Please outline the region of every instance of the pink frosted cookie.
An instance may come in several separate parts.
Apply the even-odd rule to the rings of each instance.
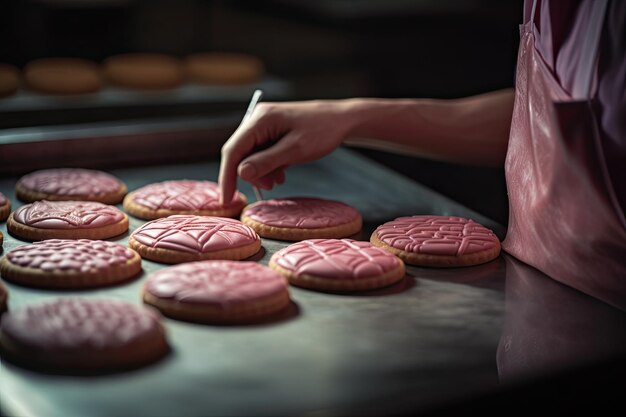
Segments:
[[[0,194],[0,221],[5,221],[8,217],[10,213],[11,209],[11,205],[9,200],[1,193]]]
[[[473,221],[459,217],[426,215],[422,216],[401,217],[380,226],[373,232],[370,239],[373,244],[395,254],[407,263],[415,265],[443,267],[469,266],[487,262],[496,258],[500,251],[500,241],[492,231]]]
[[[69,240],[51,239],[16,248],[7,253],[0,261],[0,275],[5,279],[29,286],[47,288],[85,288],[109,285],[127,280],[141,272],[141,259],[136,252],[117,243],[98,240]]]
[[[295,197],[260,201],[245,207],[241,217],[242,222],[250,226],[262,237],[284,240],[295,241],[314,238],[339,238],[351,236],[360,231],[362,226],[362,217],[355,208],[341,202],[316,198]]]
[[[126,185],[115,177],[105,172],[93,170],[72,168],[60,168],[36,171],[21,177],[16,186],[16,194],[19,199],[26,202],[32,202],[40,200],[63,201],[73,200],[78,201],[95,201],[107,204],[116,204],[121,202],[127,191]]]
[[[183,320],[207,323],[221,323],[244,322],[265,317],[281,311],[289,305],[290,301],[286,280],[279,274],[264,266],[251,262],[225,261],[202,261],[183,264],[160,270],[150,275],[144,286],[143,293],[144,302],[158,308],[164,315]]]
[[[368,290],[388,286],[402,279],[405,273],[404,263],[397,257],[367,242],[344,239],[312,239],[293,244],[275,253],[270,260],[269,266],[288,278],[289,282],[298,286],[314,289],[337,291],[347,291]]]
[[[185,215],[175,215],[150,221],[133,232],[129,239],[129,246],[138,252],[143,258],[165,263],[177,263],[202,260],[223,259],[238,260],[248,258],[260,250],[261,244],[259,236],[249,227],[234,219],[218,217]]]
[[[29,240],[64,239],[104,239],[120,235],[128,230],[128,217],[114,206],[107,205],[97,202],[73,201],[47,201],[43,200],[22,206],[10,215],[7,225],[9,232],[21,238]]]
[[[37,365],[66,371],[123,369],[135,367],[155,361],[165,355],[169,350],[163,327],[156,313],[121,301],[107,300],[92,300],[72,298],[62,298],[54,301],[27,307],[23,309],[5,314],[2,321],[2,331],[0,335],[0,346],[3,354],[29,366]]]
[[[236,192],[231,202],[224,205],[219,204],[219,189],[216,183],[207,181],[179,180],[177,181],[168,181],[146,185],[128,194],[124,200],[124,208],[129,214],[142,219],[151,220],[177,214],[187,214],[226,217],[234,217],[240,214],[247,201],[242,193]]]

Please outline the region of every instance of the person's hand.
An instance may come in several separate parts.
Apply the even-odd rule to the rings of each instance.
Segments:
[[[312,161],[328,154],[338,147],[349,131],[350,124],[342,101],[310,101],[308,102],[276,103],[259,103],[250,118],[246,119],[223,146],[219,178],[221,193],[221,202],[230,201],[236,189],[237,176],[259,188],[270,189],[276,184],[282,184],[285,180],[285,168],[290,165]]]

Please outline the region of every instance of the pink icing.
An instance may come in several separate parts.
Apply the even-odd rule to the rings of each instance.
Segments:
[[[2,206],[6,204],[8,200],[7,199],[1,192],[0,195],[0,206]]]
[[[95,228],[107,226],[117,223],[123,220],[126,216],[116,207],[96,202],[72,201],[49,201],[43,200],[22,206],[14,212],[13,217],[17,222],[33,227],[47,229],[74,229]]]
[[[104,195],[117,192],[122,187],[122,183],[115,177],[105,172],[85,169],[63,168],[57,169],[40,170],[23,176],[19,181],[20,185],[30,190],[42,193],[67,196],[75,196]]]
[[[142,244],[150,247],[178,251],[196,253],[206,253],[249,245],[260,239],[254,230],[237,220],[226,218],[207,216],[181,215],[174,215],[148,222],[135,231],[131,236]]]
[[[121,346],[152,335],[160,329],[157,316],[148,310],[140,308],[125,302],[110,300],[91,300],[71,298],[64,298],[8,313],[2,319],[2,332],[12,339],[31,348],[45,350],[74,350],[93,349],[100,350]]]
[[[332,279],[353,279],[368,278],[384,274],[398,267],[402,263],[396,256],[374,246],[368,242],[358,241],[347,239],[311,239],[293,244],[275,253],[270,260],[285,269],[299,274],[303,274]]]
[[[133,202],[152,209],[187,210],[216,210],[235,205],[243,205],[245,198],[240,192],[237,192],[230,203],[225,205],[219,205],[219,194],[218,184],[208,181],[179,180],[181,181],[168,181],[146,185],[132,193]]]
[[[243,214],[253,220],[270,226],[300,228],[321,228],[337,226],[351,222],[360,217],[358,211],[346,204],[336,201],[315,198],[295,197],[289,198],[260,201],[245,209]]]
[[[103,270],[115,265],[124,264],[133,257],[134,252],[120,244],[106,241],[82,239],[78,240],[53,239],[15,248],[6,255],[11,263],[22,267],[39,269],[45,271],[52,271],[56,270],[86,272],[93,270]]]
[[[187,263],[164,269],[152,274],[148,279],[144,287],[147,292],[159,298],[174,300],[181,303],[200,304],[213,304],[224,305],[249,301],[277,294],[283,291],[287,288],[286,280],[280,275],[267,267],[251,262],[223,261],[202,261]]]
[[[499,244],[498,238],[492,231],[473,221],[459,217],[437,216],[413,216],[411,217],[401,217],[379,226],[375,232],[379,240],[394,248],[410,252],[436,255],[459,256],[478,252],[494,248]]]

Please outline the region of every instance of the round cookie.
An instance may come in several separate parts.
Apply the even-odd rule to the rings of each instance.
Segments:
[[[6,254],[0,261],[0,275],[5,279],[27,286],[43,288],[62,288],[66,289],[87,288],[110,285],[125,281],[137,275],[141,270],[141,259],[136,252],[120,244],[107,241],[82,239],[78,240],[71,240],[51,239],[15,248]]]
[[[129,223],[126,215],[114,206],[107,205],[97,202],[71,201],[51,201],[43,200],[22,206],[12,213],[8,219],[7,228],[10,233],[18,237],[29,240],[64,239],[105,239],[120,235],[128,230]]]
[[[16,197],[25,202],[32,202],[40,200],[63,201],[69,200],[82,201],[96,201],[107,204],[116,204],[122,201],[127,191],[126,185],[115,177],[105,172],[93,170],[74,168],[59,168],[35,171],[20,178],[16,185]]]
[[[164,330],[157,314],[150,310],[117,300],[90,300],[74,298],[63,298],[8,313],[3,316],[0,338],[0,346],[3,355],[30,366],[38,366],[66,371],[106,371],[133,368],[156,361],[168,353],[169,349]]]
[[[0,221],[5,221],[8,217],[10,213],[11,209],[11,205],[9,200],[1,193],[0,194]]]
[[[8,291],[4,285],[0,282],[0,317],[4,313],[8,311],[8,302],[7,304],[8,296]]]
[[[144,53],[130,53],[113,56],[108,58],[103,62],[105,75],[109,82],[118,86],[136,89],[146,89],[153,90],[175,88],[182,84],[184,79],[184,74],[180,60],[172,56],[160,54]]]
[[[209,216],[230,217],[238,216],[247,202],[246,198],[241,192],[236,192],[231,202],[225,205],[219,203],[219,191],[218,184],[208,181],[176,180],[150,184],[129,193],[124,200],[124,208],[129,214],[142,219],[151,220],[177,214],[188,214]]]
[[[0,63],[0,97],[4,97],[12,95],[18,91],[19,85],[19,69],[12,65],[4,63]]]
[[[189,321],[205,323],[235,323],[252,321],[273,315],[289,306],[290,300],[287,282],[282,276],[270,269],[254,262],[222,261],[202,261],[182,264],[160,270],[150,275],[143,288],[143,298],[144,302],[155,307],[165,315],[174,318]]]
[[[188,55],[184,61],[184,66],[187,77],[192,81],[203,84],[222,84],[231,85],[256,83],[261,79],[264,73],[264,66],[261,60],[253,56],[239,53],[226,53],[215,52],[211,53],[199,53]]]
[[[492,231],[473,221],[461,217],[420,215],[421,216],[401,217],[380,226],[373,232],[370,239],[373,244],[395,254],[408,264],[424,266],[443,267],[470,266],[487,262],[496,258],[500,252],[500,241]]]
[[[344,239],[311,239],[293,244],[275,253],[270,260],[269,266],[286,277],[291,284],[312,289],[334,291],[350,291],[369,290],[388,286],[402,280],[405,274],[404,263],[397,257],[367,242]]]
[[[298,197],[259,201],[246,207],[243,212],[241,218],[242,222],[250,226],[262,237],[292,241],[317,238],[341,238],[351,236],[360,231],[362,226],[362,217],[355,208],[341,202],[316,198]]]
[[[168,217],[150,221],[133,232],[129,238],[129,246],[140,254],[143,258],[164,263],[176,263],[205,260],[221,259],[226,260],[240,260],[250,257],[260,250],[261,244],[259,236],[249,227],[234,219],[218,217],[186,215],[174,215]]]
[[[81,94],[92,93],[100,90],[102,84],[102,80],[99,66],[95,63],[88,60],[76,58],[44,58],[29,62],[24,69],[24,79],[27,85],[32,89],[39,92],[53,94]]]

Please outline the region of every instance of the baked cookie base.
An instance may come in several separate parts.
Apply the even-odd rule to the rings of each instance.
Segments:
[[[306,274],[298,274],[292,271],[283,268],[274,262],[270,260],[269,267],[287,278],[290,283],[296,286],[310,289],[341,292],[364,291],[386,287],[396,283],[403,279],[405,275],[405,268],[402,262],[398,260],[398,266],[394,269],[384,274],[366,278],[350,279],[332,279]]]
[[[171,264],[207,260],[240,260],[248,258],[259,252],[262,243],[258,240],[248,245],[216,251],[204,253],[195,253],[150,247],[139,242],[131,235],[129,238],[129,247],[139,253],[142,258],[162,263]]]
[[[265,297],[255,300],[251,300],[244,302],[225,305],[204,304],[196,303],[198,304],[186,303],[157,297],[145,291],[143,293],[143,302],[156,308],[164,315],[175,319],[206,324],[239,324],[243,323],[254,322],[273,315],[287,308],[290,304],[290,299],[288,290],[285,287],[284,291]]]
[[[31,241],[35,241],[51,239],[90,239],[94,240],[111,238],[123,234],[128,230],[129,224],[128,218],[125,214],[123,219],[116,223],[102,227],[92,228],[58,229],[47,229],[28,226],[16,221],[11,213],[7,223],[7,230],[16,237]]]
[[[272,226],[256,221],[245,215],[241,215],[241,222],[248,225],[262,237],[280,240],[291,241],[299,241],[308,239],[325,238],[343,238],[351,236],[359,232],[362,227],[362,219],[360,216],[351,222],[336,226],[321,228],[292,228]]]
[[[107,194],[97,195],[64,195],[43,193],[26,188],[19,183],[16,186],[16,195],[19,200],[29,203],[41,200],[56,201],[93,201],[113,205],[120,203],[123,199],[127,192],[127,186],[122,184],[121,186],[116,192]]]
[[[1,205],[0,206],[0,221],[5,221],[9,217],[11,210],[11,205],[9,201],[7,200],[5,204]]]
[[[147,220],[153,220],[170,216],[171,215],[192,215],[207,216],[222,217],[237,218],[240,214],[246,204],[246,201],[241,200],[241,203],[233,206],[217,210],[182,210],[160,209],[152,209],[136,203],[133,200],[133,191],[124,198],[123,207],[127,213],[137,218]]]
[[[41,368],[55,372],[71,374],[75,372],[111,372],[138,368],[154,362],[168,354],[170,350],[163,327],[160,323],[158,331],[139,339],[132,343],[116,347],[99,350],[94,348],[72,349],[66,352],[58,351],[51,351],[24,346],[14,340],[4,332],[0,338],[0,353],[12,361],[28,368]]]
[[[491,249],[459,256],[439,255],[425,254],[410,252],[395,248],[381,241],[375,232],[371,235],[370,242],[374,245],[396,255],[406,263],[412,265],[434,267],[460,267],[478,265],[491,261],[499,256],[501,249],[499,241],[497,246]]]
[[[31,287],[54,289],[70,289],[91,288],[112,285],[126,281],[138,275],[141,271],[141,259],[138,253],[134,253],[132,258],[125,263],[120,265],[115,265],[107,269],[95,269],[85,272],[56,270],[50,271],[44,271],[40,269],[24,267],[11,263],[6,256],[0,259],[0,276],[4,279],[19,284]]]
[[[0,282],[0,316],[7,311],[8,311],[8,302],[7,304],[8,296],[8,291],[4,285]]]

